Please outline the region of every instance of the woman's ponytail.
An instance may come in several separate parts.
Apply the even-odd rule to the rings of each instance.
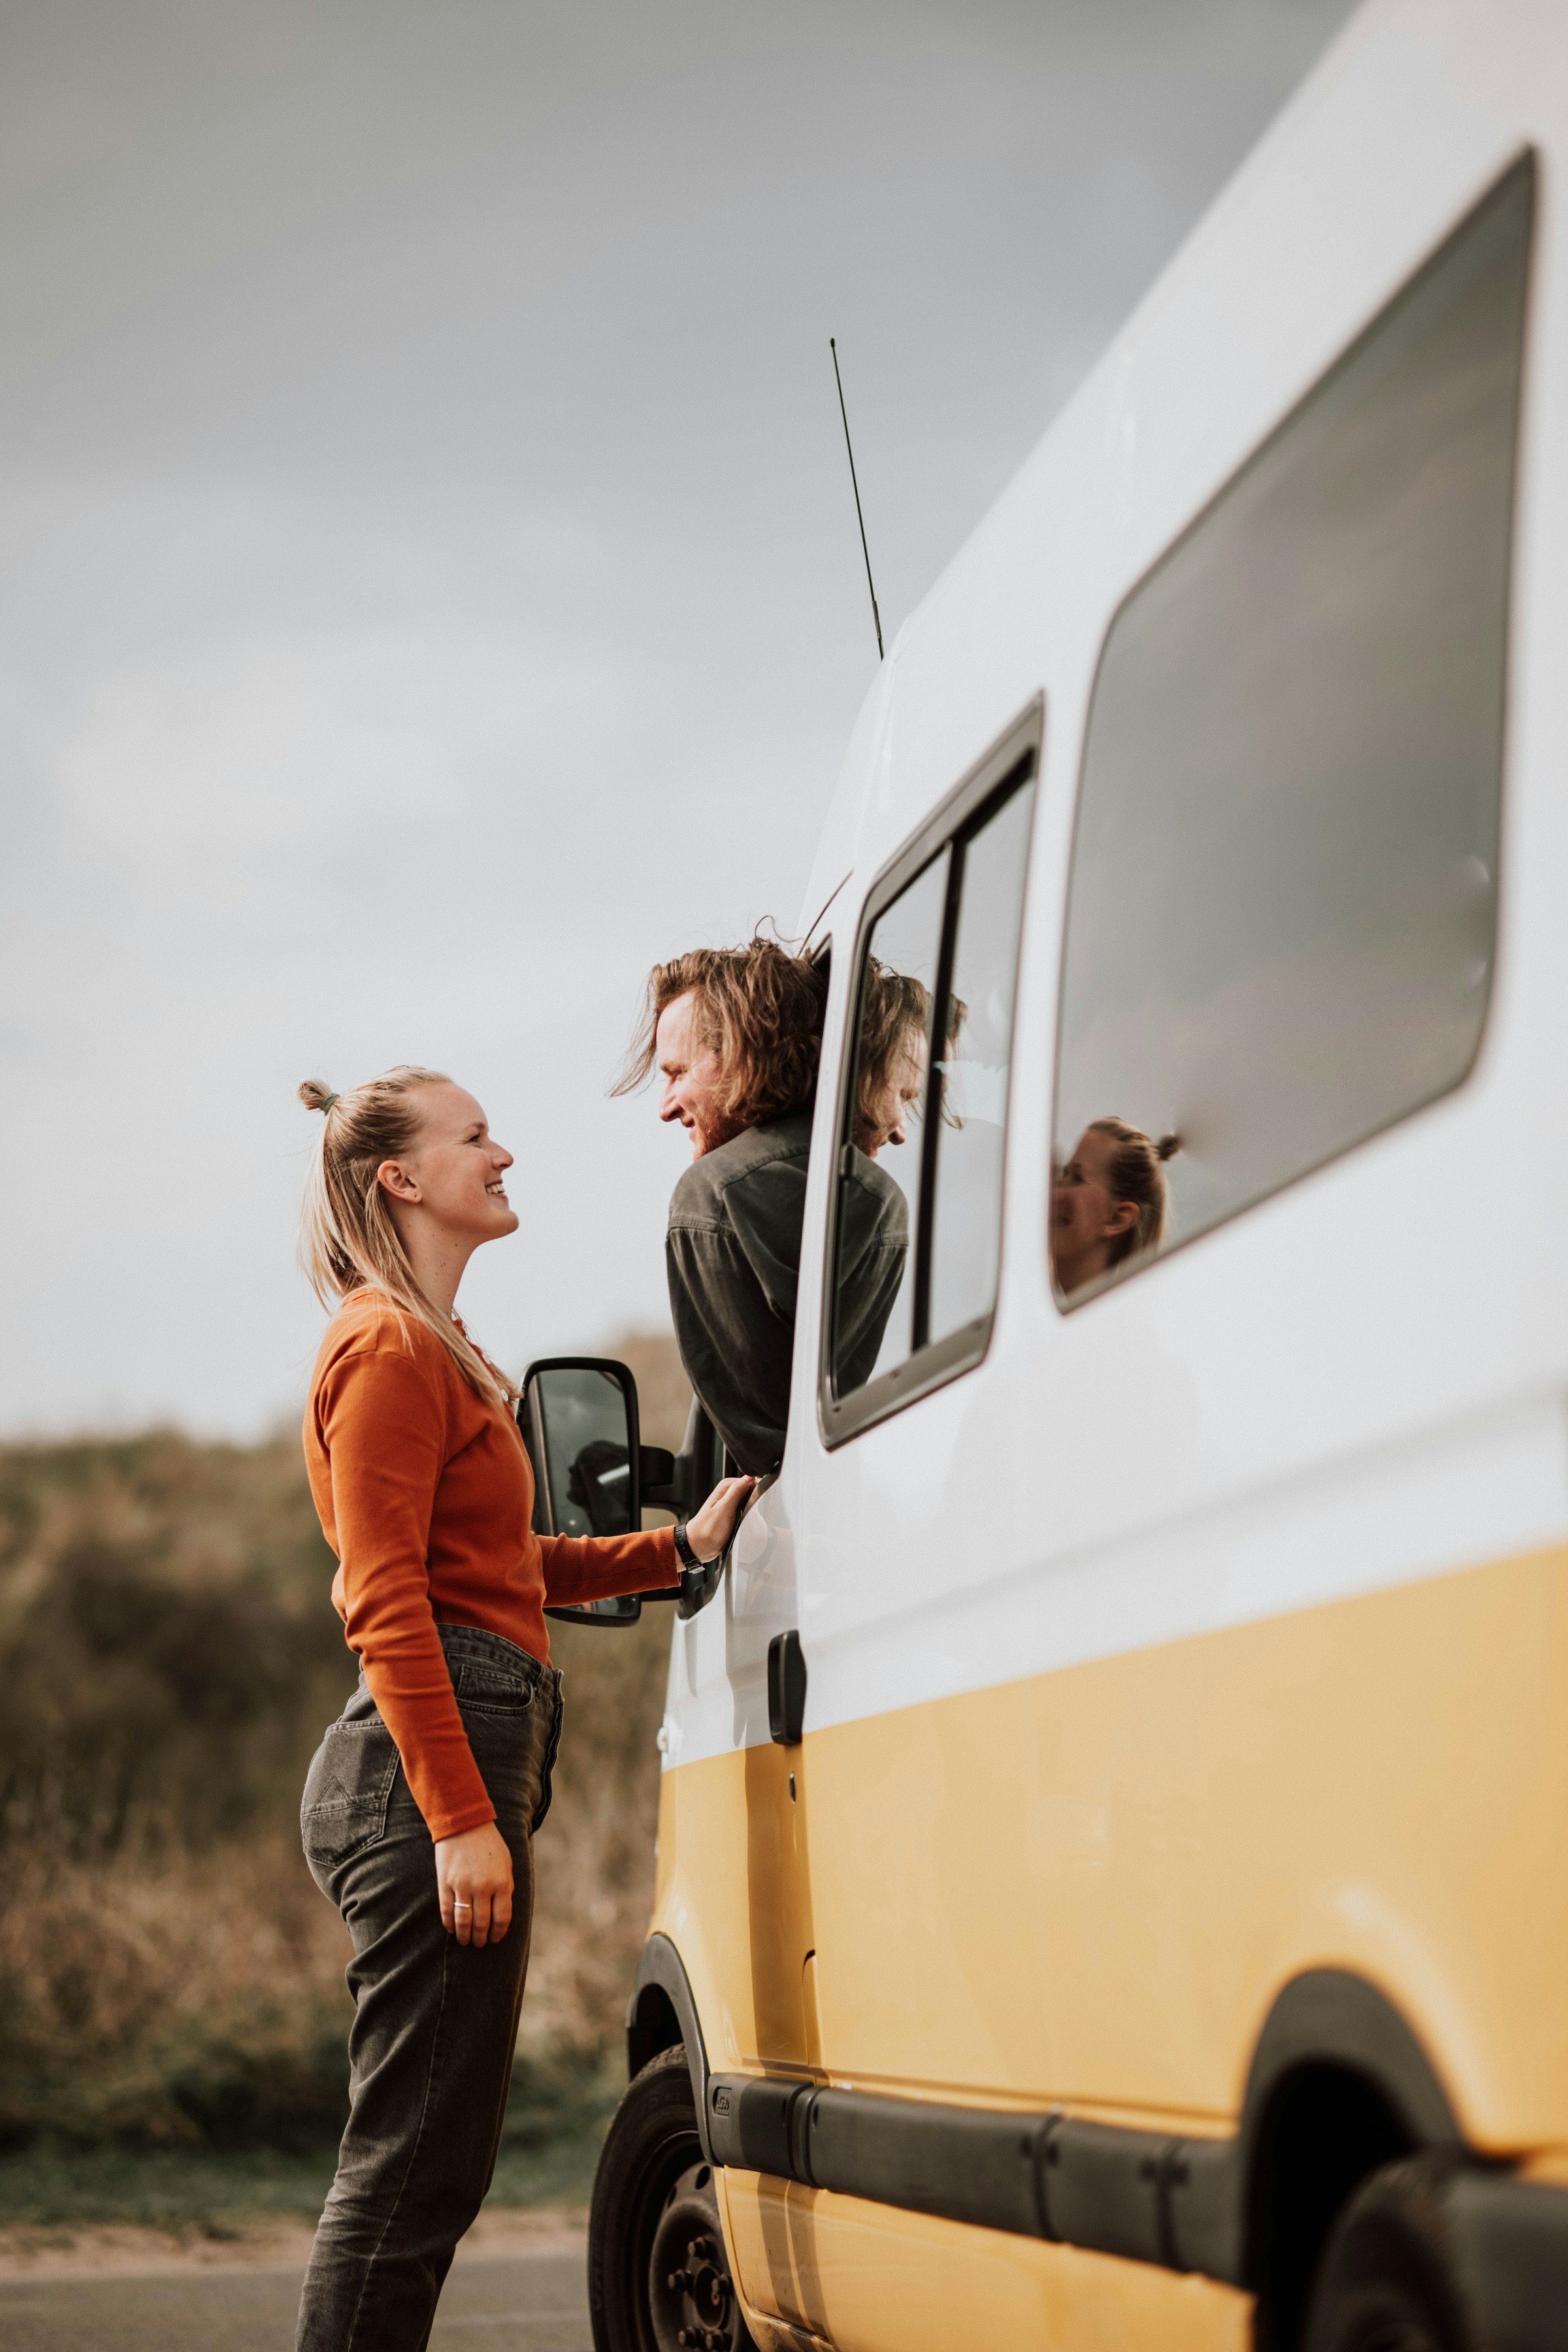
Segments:
[[[311,1155],[301,1213],[299,1260],[318,1297],[328,1307],[366,1286],[382,1294],[398,1315],[416,1320],[440,1342],[476,1393],[510,1412],[521,1392],[476,1349],[453,1318],[442,1314],[425,1295],[416,1277],[377,1172],[384,1162],[407,1153],[421,1124],[416,1096],[423,1087],[449,1083],[441,1073],[403,1065],[342,1095],[312,1077],[296,1090],[301,1105],[324,1116]]]
[[[1108,1188],[1114,1202],[1131,1202],[1139,1210],[1136,1226],[1117,1237],[1110,1263],[1119,1264],[1158,1245],[1166,1236],[1169,1201],[1163,1166],[1181,1148],[1181,1138],[1173,1131],[1155,1140],[1118,1116],[1108,1115],[1091,1121],[1090,1128],[1108,1136],[1113,1146],[1108,1175]]]

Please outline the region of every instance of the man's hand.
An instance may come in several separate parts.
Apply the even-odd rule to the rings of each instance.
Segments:
[[[687,1538],[699,1559],[706,1564],[720,1556],[731,1541],[737,1527],[759,1484],[755,1477],[745,1475],[725,1479],[714,1489],[701,1507],[687,1520]]]
[[[437,1881],[443,1926],[462,1944],[479,1948],[505,1937],[511,1917],[513,1885],[512,1856],[493,1822],[435,1843]]]

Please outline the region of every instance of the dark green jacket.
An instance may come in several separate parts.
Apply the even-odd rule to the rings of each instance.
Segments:
[[[806,1110],[755,1127],[694,1161],[676,1186],[667,1237],[667,1266],[673,1321],[683,1361],[694,1390],[739,1467],[758,1475],[774,1467],[783,1454],[787,1422],[811,1116]],[[838,1204],[837,1386],[858,1386],[869,1373],[903,1274],[908,1235],[908,1211],[900,1188],[866,1156],[853,1150]]]

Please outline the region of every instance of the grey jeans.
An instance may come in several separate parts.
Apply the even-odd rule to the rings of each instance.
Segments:
[[[341,1911],[352,1938],[351,2112],[303,2285],[297,2341],[299,2352],[423,2352],[456,2244],[475,2217],[490,2183],[502,2125],[529,1950],[533,1891],[531,1838],[547,1811],[561,1723],[560,1674],[498,1634],[445,1625],[439,1632],[470,1747],[512,1856],[515,1884],[512,1924],[504,1939],[481,1949],[459,1946],[440,1923],[431,1837],[411,1794],[396,1748],[363,1682],[325,1737],[310,1767],[300,1810],[304,1851],[315,1881]]]

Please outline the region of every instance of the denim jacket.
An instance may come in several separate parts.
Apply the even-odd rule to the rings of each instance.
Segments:
[[[812,1114],[808,1109],[756,1126],[696,1160],[680,1179],[672,1199],[667,1244],[667,1268],[673,1320],[685,1369],[698,1396],[739,1467],[758,1475],[773,1468],[783,1454],[788,1415],[794,1332]],[[868,1376],[901,1279],[907,1253],[908,1213],[902,1192],[871,1160],[854,1150],[838,1204],[839,1293],[836,1343],[837,1384],[854,1387]]]

